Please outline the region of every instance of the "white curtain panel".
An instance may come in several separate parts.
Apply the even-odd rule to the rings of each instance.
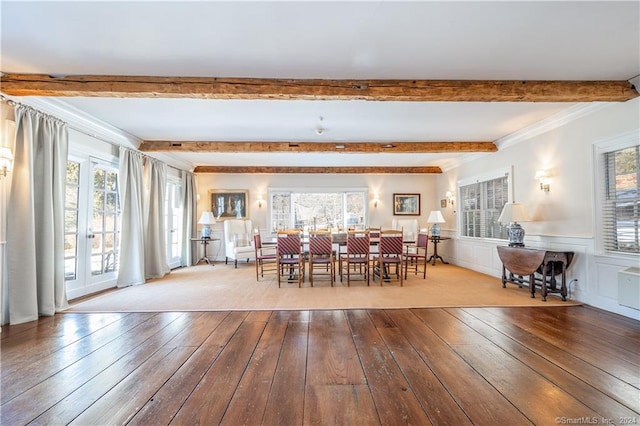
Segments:
[[[145,260],[145,279],[160,278],[170,272],[167,262],[166,250],[165,209],[165,196],[167,180],[165,164],[157,160],[148,157],[145,166],[145,175],[146,185],[148,192],[145,202],[145,248],[144,252]]]
[[[120,259],[117,284],[119,288],[132,285],[143,284],[145,280],[144,253],[144,190],[143,157],[141,153],[121,147],[119,158],[119,194],[121,210],[121,226]]]
[[[196,211],[197,195],[195,175],[190,172],[183,172],[182,177],[182,198],[183,212],[182,241],[181,264],[184,266],[190,266],[194,265],[196,261],[195,257],[195,253],[191,239],[196,237]]]
[[[68,125],[22,104],[15,107],[16,134],[13,176],[7,212],[7,248],[9,308],[9,322],[15,324],[36,320],[40,315],[49,316],[68,307],[64,276],[64,207],[68,136]]]

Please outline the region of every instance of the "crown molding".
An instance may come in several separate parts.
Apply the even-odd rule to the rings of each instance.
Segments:
[[[548,117],[533,124],[496,140],[495,142],[499,150],[509,147],[547,132],[567,124],[582,117],[592,114],[597,111],[608,107],[610,103],[593,102],[595,103],[581,103],[574,105],[567,109]]]
[[[25,97],[14,100],[23,104],[30,106],[67,122],[70,128],[107,143],[137,150],[142,140],[120,129],[55,98]],[[191,171],[196,167],[190,162],[177,159],[162,153],[144,153],[179,169]]]

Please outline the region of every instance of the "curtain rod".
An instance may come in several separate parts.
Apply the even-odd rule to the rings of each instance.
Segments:
[[[59,118],[34,107],[9,98],[2,94],[0,94],[0,101],[6,103],[11,106],[18,106],[30,109],[38,113],[64,123],[68,128],[111,145],[119,148],[123,147],[128,149],[132,149],[142,154],[144,158],[152,158],[158,161],[162,161],[141,152],[137,149],[126,147],[123,145],[103,138],[95,134],[88,133],[87,131],[73,125]],[[187,172],[164,162],[165,166],[170,167],[180,172]]]

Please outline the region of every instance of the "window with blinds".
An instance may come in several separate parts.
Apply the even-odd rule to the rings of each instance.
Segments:
[[[638,178],[640,167],[640,145],[603,153],[604,177],[604,190],[602,218],[602,239],[605,252],[640,253],[639,235],[640,199],[640,190]]]
[[[498,219],[504,206],[508,201],[509,186],[508,177],[507,175],[483,181],[478,181],[468,185],[460,186],[461,229],[461,235],[469,237],[484,238],[507,239],[506,227],[498,222]]]

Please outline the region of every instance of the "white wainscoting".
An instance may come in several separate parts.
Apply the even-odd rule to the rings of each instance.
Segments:
[[[567,271],[567,284],[569,292],[568,298],[628,317],[640,320],[640,311],[635,309],[620,305],[618,301],[618,291],[617,274],[620,269],[631,266],[638,266],[638,257],[619,257],[595,255],[594,238],[547,236],[540,236],[534,235],[525,237],[525,243],[527,247],[562,251],[573,251],[575,255],[571,265]],[[506,241],[473,239],[456,237],[455,232],[443,232],[443,236],[451,237],[452,240],[443,241],[438,247],[439,254],[443,256],[448,262],[469,269],[499,278],[501,277],[502,267],[496,248],[499,245],[506,245]]]

